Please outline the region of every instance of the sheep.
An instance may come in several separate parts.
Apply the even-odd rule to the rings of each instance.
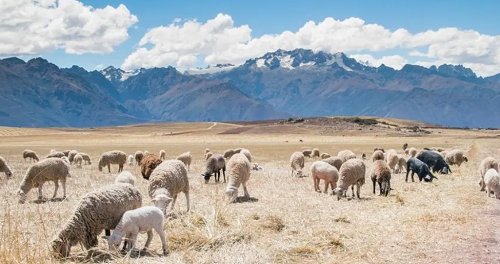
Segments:
[[[387,164],[391,169],[393,173],[396,171],[396,167],[399,163],[399,158],[397,154],[393,152],[388,152],[387,159]]]
[[[144,155],[142,151],[136,151],[134,155],[134,158],[136,162],[137,166],[140,166],[142,160],[144,156]]]
[[[184,192],[187,203],[187,211],[189,212],[190,207],[189,194],[189,184],[186,167],[180,160],[166,160],[156,167],[149,178],[148,191],[149,196],[157,207],[166,215],[168,205],[172,202],[171,209],[174,208],[177,197],[180,192]]]
[[[75,155],[73,159],[74,163],[76,164],[77,168],[81,168],[82,166],[83,158],[79,153]]]
[[[255,171],[263,170],[263,168],[257,163],[253,163],[252,166],[252,170],[257,170]]]
[[[30,158],[31,160],[29,161],[34,161],[38,162],[39,160],[39,158],[35,151],[27,149],[26,148],[23,152],[23,158],[26,162],[26,158]]]
[[[42,200],[42,188],[43,184],[47,181],[53,181],[55,185],[54,194],[52,198],[53,200],[56,197],[59,185],[59,182],[61,182],[63,190],[63,199],[67,198],[66,197],[66,178],[71,176],[70,171],[69,164],[64,161],[60,158],[49,158],[38,162],[31,166],[27,171],[17,191],[19,198],[19,203],[24,203],[26,199],[26,196],[30,190],[34,187],[38,187],[38,200]]]
[[[408,143],[404,143],[402,147],[403,151],[404,150],[408,149]]]
[[[206,153],[205,154],[205,160],[207,160],[214,155],[213,154],[212,152],[208,152]]]
[[[89,155],[85,153],[79,153],[79,156],[80,154],[83,160],[85,165],[91,165],[91,160]]]
[[[225,160],[223,156],[218,154],[214,154],[214,155],[207,159],[205,165],[205,173],[201,174],[204,178],[206,185],[209,181],[210,177],[214,174],[215,182],[219,182],[220,180],[220,172],[222,169],[224,180],[224,182],[226,182],[226,178],[225,174],[226,170],[226,164]]]
[[[464,162],[468,162],[468,160],[466,156],[464,156],[464,152],[462,150],[456,149],[452,149],[454,150],[440,152],[442,153],[446,152],[445,156],[444,154],[445,160],[449,165],[456,165],[459,167]]]
[[[418,155],[417,154],[417,158],[425,163],[431,168],[433,172],[440,172],[443,174],[452,173],[452,172],[449,166],[441,155],[431,151],[424,151]]]
[[[135,187],[129,184],[123,184],[119,183],[106,186],[92,192],[88,193],[81,198],[72,215],[67,221],[62,229],[52,241],[51,246],[54,254],[56,258],[64,258],[69,256],[71,247],[79,243],[83,244],[86,250],[98,246],[98,236],[104,229],[108,234],[110,229],[114,229],[118,224],[122,216],[126,211],[138,208],[142,206],[142,195]]]
[[[409,155],[412,159],[413,158],[417,156],[417,150],[415,148],[411,147],[409,150]]]
[[[339,173],[337,169],[333,166],[323,161],[315,161],[311,166],[312,180],[313,178],[314,188],[316,192],[321,192],[319,185],[320,179],[323,179],[325,186],[324,193],[327,193],[329,184],[332,191],[336,188],[336,184],[339,177]]]
[[[68,154],[68,156],[67,156],[71,164],[72,163],[74,162],[74,158],[77,153],[78,155],[78,151],[76,150],[71,150]]]
[[[380,191],[380,195],[387,196],[388,196],[390,190],[391,170],[390,166],[385,162],[382,160],[376,160],[373,165],[370,175],[373,183],[373,194],[375,194],[376,182],[378,182],[379,187]]]
[[[406,156],[409,156],[411,154],[409,153],[410,149],[408,148],[404,150]]]
[[[5,159],[4,158],[0,156],[0,172],[4,172],[7,178],[10,178],[12,175],[12,171],[10,167],[7,163]]]
[[[497,161],[492,157],[485,157],[480,164],[479,169],[480,179],[479,184],[481,188],[481,191],[485,191],[484,176],[489,169],[494,169],[498,171],[499,169],[499,165]]]
[[[57,158],[68,157],[62,152],[52,152],[45,157],[47,158]]]
[[[228,150],[224,151],[223,156],[224,158],[229,159],[235,154],[235,150],[233,149],[226,149]]]
[[[375,146],[373,152],[374,150],[374,152],[378,150],[383,151],[381,152],[385,153],[385,150],[382,148],[376,147]]]
[[[344,162],[345,162],[350,159],[356,159],[356,157],[354,153],[352,151],[348,150],[339,151],[337,156]]]
[[[308,149],[304,150],[303,149],[302,153],[304,156],[305,157],[311,158],[312,150]]]
[[[494,192],[495,198],[500,199],[500,176],[497,170],[493,169],[489,169],[485,174],[484,179],[484,183],[487,188],[487,194],[489,198],[491,194],[491,192]]]
[[[167,256],[168,252],[167,245],[164,230],[163,232],[164,218],[162,211],[156,207],[152,206],[145,206],[137,209],[126,211],[122,216],[112,235],[108,237],[108,242],[109,250],[116,250],[121,243],[123,237],[125,236],[126,241],[130,241],[127,246],[127,251],[134,250],[137,239],[138,232],[147,232],[147,239],[144,247],[142,251],[146,251],[152,241],[153,235],[153,228],[161,238],[163,254]]]
[[[186,166],[188,171],[190,170],[190,166],[192,159],[192,157],[189,151],[178,156],[176,159],[179,160],[184,163],[185,167]]]
[[[318,148],[313,148],[312,151],[312,158],[319,158],[320,156],[320,152]]]
[[[61,152],[65,155],[64,156],[68,157],[69,156],[69,152],[72,150],[65,150]]]
[[[115,182],[113,183],[124,183],[128,184],[135,185],[136,178],[128,171],[123,171],[119,173],[115,179]]]
[[[373,153],[371,158],[373,163],[374,162],[377,160],[384,160],[384,153],[380,150],[377,150],[374,152]]]
[[[301,177],[302,175],[302,169],[304,168],[305,158],[304,154],[301,152],[295,152],[291,155],[290,159],[290,163],[292,170],[292,178],[294,173],[296,170],[297,176],[297,177]]]
[[[366,158],[366,154],[364,153],[362,153],[362,160],[365,160]]]
[[[402,154],[398,154],[398,159],[399,159],[397,167],[396,173],[402,173],[404,169],[405,171],[407,168],[407,162],[405,158]]]
[[[340,169],[339,174],[339,178],[337,183],[337,187],[333,190],[333,194],[337,194],[337,199],[340,200],[342,194],[346,192],[349,186],[351,186],[352,192],[352,196],[354,199],[354,184],[357,188],[357,198],[360,199],[360,187],[365,184],[365,180],[366,166],[362,160],[354,159],[349,159],[343,163]]]
[[[123,167],[126,162],[127,157],[125,153],[121,151],[115,150],[113,151],[106,152],[102,154],[101,155],[98,164],[98,168],[102,173],[102,168],[106,166],[108,167],[108,173],[110,173],[110,165],[113,164],[118,164],[119,168],[118,167],[118,172],[119,172],[123,171]]]
[[[53,153],[58,152],[54,149],[51,149],[49,153]]]
[[[250,197],[247,188],[247,183],[250,177],[250,162],[247,158],[243,153],[235,153],[228,162],[228,184],[225,192],[230,202],[236,202],[238,193],[239,185],[243,185],[244,197],[247,201]]]
[[[128,165],[131,166],[134,164],[134,156],[130,155],[128,157]]]
[[[407,161],[407,170],[406,175],[405,182],[408,182],[408,176],[410,171],[412,172],[411,174],[412,182],[414,182],[414,173],[417,173],[420,182],[421,182],[423,178],[425,182],[431,182],[434,178],[437,179],[431,172],[427,164],[416,158],[409,158]]]
[[[244,149],[244,148],[238,153],[244,154],[251,163],[252,160],[252,156],[249,150],[248,149]]]
[[[343,164],[342,160],[338,157],[337,156],[333,156],[322,160],[322,161],[326,162],[331,165],[337,168],[337,170],[340,170],[341,165]]]
[[[162,160],[158,157],[152,154],[143,157],[142,161],[141,162],[141,173],[144,179],[149,180],[151,174],[158,165],[162,163]]]
[[[205,153],[211,152],[209,148],[206,148],[204,153],[207,154]]]
[[[159,155],[159,156],[161,160],[165,160],[166,158],[166,154],[165,150],[160,150]]]
[[[327,153],[323,153],[320,155],[321,159],[326,159],[331,157],[331,155]]]

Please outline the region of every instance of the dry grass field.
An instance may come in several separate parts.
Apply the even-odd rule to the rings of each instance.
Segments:
[[[279,125],[268,123],[201,123],[157,124],[89,129],[38,129],[0,128],[0,155],[7,160],[14,172],[13,177],[8,180],[0,174],[0,263],[60,263],[50,255],[50,241],[71,214],[80,197],[90,191],[113,182],[118,168],[112,165],[112,174],[98,172],[97,161],[101,152],[118,149],[130,154],[138,150],[158,153],[160,149],[166,150],[168,159],[190,150],[194,159],[189,175],[190,181],[191,211],[187,214],[184,196],[180,195],[175,209],[168,217],[164,227],[170,252],[169,256],[159,256],[161,244],[156,233],[149,252],[127,256],[108,252],[106,241],[100,237],[99,246],[88,259],[81,245],[73,247],[71,257],[65,262],[152,263],[457,263],[500,263],[500,200],[489,198],[478,188],[478,166],[482,158],[489,156],[500,158],[500,139],[495,131],[452,130],[435,128],[430,134],[411,133],[390,126],[342,127],[314,123]],[[339,201],[332,194],[315,193],[309,169],[312,159],[307,159],[305,169],[306,177],[300,178],[291,177],[288,159],[293,151],[317,147],[323,152],[334,154],[343,149],[350,149],[360,156],[362,152],[370,156],[375,146],[402,151],[401,146],[405,142],[416,148],[440,146],[467,150],[469,161],[459,168],[454,166],[452,175],[437,175],[438,179],[431,183],[405,183],[403,174],[393,175],[391,185],[394,189],[387,198],[372,194],[372,184],[369,178],[361,189],[361,200],[343,199]],[[52,149],[60,150],[74,149],[91,155],[93,163],[80,169],[73,165],[71,169],[73,177],[68,180],[68,198],[61,202],[34,203],[38,193],[35,189],[30,192],[26,204],[19,204],[15,193],[30,163],[23,161],[21,151],[26,148],[34,150],[43,158]],[[213,153],[222,153],[226,148],[245,147],[252,151],[253,159],[263,167],[263,171],[253,171],[248,185],[251,201],[227,204],[224,193],[225,184],[205,183],[200,173],[204,172],[203,151],[208,147]],[[147,195],[147,181],[141,178],[138,166],[124,166],[138,178],[137,186],[144,196],[143,205],[152,205]],[[49,198],[53,191],[53,183],[47,183],[44,187],[44,197]],[[139,236],[138,249],[144,244],[147,235],[143,234]],[[365,161],[369,169],[372,161]]]

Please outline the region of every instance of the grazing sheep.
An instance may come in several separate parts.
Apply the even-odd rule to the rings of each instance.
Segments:
[[[333,166],[323,161],[315,161],[311,166],[312,180],[313,178],[314,188],[316,192],[321,192],[319,185],[320,179],[323,179],[325,186],[324,193],[327,193],[329,184],[332,191],[336,188],[336,184],[339,177],[339,173],[337,169]]]
[[[489,169],[485,174],[484,179],[484,183],[487,188],[487,194],[489,198],[491,194],[491,192],[494,192],[495,197],[500,200],[500,176],[497,170],[493,169]]]
[[[47,181],[53,181],[55,185],[54,194],[52,198],[53,200],[56,197],[59,185],[59,181],[61,182],[63,190],[63,199],[66,198],[66,178],[71,177],[69,165],[64,161],[60,158],[49,158],[38,162],[31,166],[27,171],[22,182],[21,183],[17,193],[19,197],[19,203],[24,203],[26,199],[26,196],[30,190],[34,187],[38,187],[38,200],[42,200],[42,188],[43,184]]]
[[[396,167],[399,163],[399,158],[397,154],[393,152],[389,152],[387,156],[387,164],[391,169],[393,173],[396,171]]]
[[[137,166],[140,166],[142,160],[145,155],[144,155],[142,151],[136,151],[134,155],[134,156]]]
[[[484,176],[489,169],[494,169],[498,171],[499,169],[499,165],[497,161],[492,157],[485,157],[480,164],[479,169],[480,179],[479,184],[481,187],[481,191],[485,191]]]
[[[320,156],[320,152],[318,148],[313,148],[312,151],[312,158],[319,158]]]
[[[252,160],[252,156],[249,150],[248,149],[244,149],[244,148],[238,153],[244,154],[251,163]]]
[[[417,156],[417,151],[416,149],[412,147],[412,148],[409,149],[409,155],[412,159],[413,158]]]
[[[311,158],[312,152],[312,150],[308,149],[304,150],[303,149],[302,153],[304,156],[305,157]]]
[[[437,179],[431,172],[427,164],[416,158],[409,158],[407,161],[407,170],[406,175],[405,182],[408,182],[408,176],[411,170],[411,174],[412,182],[414,182],[414,173],[417,173],[420,182],[421,182],[423,178],[425,182],[431,182],[434,178]]]
[[[149,180],[151,174],[157,166],[161,164],[162,162],[162,160],[156,156],[152,154],[149,155],[145,156],[144,156],[141,162],[141,173],[144,179]]]
[[[142,203],[142,195],[135,187],[129,184],[113,184],[101,188],[85,195],[81,198],[73,214],[67,221],[63,228],[52,242],[52,247],[55,257],[60,258],[64,258],[69,256],[71,247],[80,243],[88,250],[98,245],[98,240],[97,236],[104,230],[108,232],[117,226],[123,214],[127,211],[141,207]]]
[[[297,176],[297,177],[301,177],[302,175],[302,169],[304,168],[305,158],[304,154],[301,152],[295,152],[291,155],[290,159],[290,163],[292,170],[292,178],[294,173],[296,170]]]
[[[176,159],[182,161],[187,168],[188,172],[190,170],[190,166],[192,159],[192,157],[189,151],[178,156]]]
[[[366,166],[362,160],[354,159],[350,159],[345,162],[342,165],[339,172],[339,178],[337,184],[337,186],[332,193],[337,195],[338,200],[340,200],[342,194],[345,194],[349,186],[351,186],[352,192],[352,196],[354,199],[354,185],[356,185],[357,190],[356,194],[358,199],[360,199],[360,189],[363,184],[364,186],[365,180]]]
[[[255,171],[263,170],[263,168],[257,163],[253,163],[252,166],[252,170],[257,170]]]
[[[385,150],[382,148],[376,147],[375,146],[373,152],[374,150],[374,152],[378,150],[383,151],[381,152],[385,153]]]
[[[115,182],[113,183],[124,183],[128,184],[135,185],[136,178],[128,171],[123,171],[119,173],[115,179]]]
[[[65,155],[64,156],[68,157],[69,156],[69,152],[72,150],[65,150],[61,152]]]
[[[148,193],[157,208],[158,207],[166,216],[167,208],[172,202],[171,209],[174,208],[177,197],[180,192],[184,192],[187,203],[187,212],[190,208],[189,195],[189,184],[186,167],[180,160],[166,160],[156,167],[149,178]]]
[[[83,159],[85,165],[91,165],[91,160],[89,155],[85,153],[79,153]]]
[[[235,150],[233,149],[226,149],[228,150],[224,151],[223,156],[224,158],[229,159],[235,154]]]
[[[83,158],[79,153],[75,155],[73,159],[74,163],[76,164],[77,168],[81,168],[82,166]]]
[[[206,185],[209,181],[210,177],[214,174],[215,182],[219,182],[220,180],[220,172],[222,169],[224,180],[224,182],[226,182],[226,178],[225,174],[226,170],[226,164],[225,160],[223,156],[218,154],[215,154],[206,160],[205,168],[205,173],[201,174],[204,177]]]
[[[156,207],[152,206],[145,206],[137,209],[126,211],[122,216],[112,235],[108,237],[109,250],[116,250],[120,245],[123,237],[125,237],[126,241],[130,241],[127,246],[127,251],[134,250],[137,239],[138,233],[143,232],[147,232],[147,239],[144,247],[141,251],[146,251],[152,241],[153,235],[153,228],[161,238],[163,254],[167,256],[168,252],[167,245],[163,229],[164,223],[164,217],[162,211]]]
[[[236,202],[239,188],[242,184],[244,192],[244,199],[249,199],[250,198],[249,194],[247,190],[247,183],[250,177],[250,162],[247,158],[243,153],[235,153],[228,162],[228,184],[225,192],[230,202]]]
[[[348,150],[339,151],[337,156],[344,162],[351,159],[356,159],[356,157],[354,153],[352,151]]]
[[[449,151],[444,151],[440,153],[442,153],[446,152],[445,156],[444,154],[445,160],[449,165],[456,165],[459,167],[464,162],[468,162],[468,160],[466,156],[464,156],[464,154],[463,150],[457,149],[453,149]]]
[[[52,152],[45,157],[47,158],[57,158],[68,157],[62,152]]]
[[[380,191],[380,195],[387,196],[388,196],[391,186],[390,188],[391,173],[391,169],[387,163],[382,160],[376,160],[373,165],[373,167],[371,173],[370,173],[373,184],[373,194],[375,194],[376,182],[378,182],[379,187]]]
[[[341,159],[339,157],[335,156],[328,158],[322,160],[333,166],[339,170],[343,163]]]
[[[128,157],[128,165],[131,166],[134,164],[134,156],[130,155]]]
[[[98,168],[102,173],[102,168],[107,166],[108,167],[108,171],[110,174],[110,165],[113,164],[118,164],[119,168],[118,167],[118,172],[119,172],[123,171],[123,167],[126,162],[127,157],[125,153],[121,151],[115,150],[113,151],[106,152],[102,154],[101,155],[98,164]]]
[[[30,158],[30,161],[34,161],[38,162],[39,161],[39,157],[37,155],[35,151],[27,149],[26,148],[23,152],[23,158],[26,162],[26,158]]]
[[[67,156],[71,164],[72,163],[74,162],[74,158],[76,154],[77,156],[78,152],[77,150],[71,150],[68,154],[68,156]]]
[[[433,172],[440,172],[443,174],[452,173],[452,172],[449,166],[441,155],[432,151],[424,151],[417,155],[417,159],[418,159],[425,163],[431,168]]]
[[[408,149],[408,143],[404,143],[402,147],[403,151],[404,150]]]
[[[322,158],[320,159],[326,159],[331,157],[331,155],[327,153],[322,153],[320,157]]]
[[[4,158],[0,156],[0,172],[4,172],[8,179],[9,178],[12,176],[12,171],[7,163]]]
[[[373,163],[374,162],[377,160],[384,160],[384,153],[380,150],[377,150],[374,152],[373,153],[371,158]]]
[[[398,159],[399,159],[397,168],[396,173],[403,173],[407,168],[406,169],[407,163],[407,162],[405,158],[402,154],[398,154]]]
[[[159,155],[159,156],[161,160],[165,160],[166,158],[166,154],[165,150],[160,150]]]
[[[205,160],[207,160],[214,155],[213,154],[212,152],[208,152],[206,153],[205,154]]]

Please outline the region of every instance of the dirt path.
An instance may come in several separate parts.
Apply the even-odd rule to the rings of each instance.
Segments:
[[[208,128],[206,129],[209,130],[210,130],[216,126],[218,124],[215,122],[214,121],[213,125],[212,125]]]

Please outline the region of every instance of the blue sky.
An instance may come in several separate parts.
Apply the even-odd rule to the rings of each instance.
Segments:
[[[201,24],[216,17],[220,13],[230,16],[236,28],[247,24],[251,30],[251,38],[259,38],[267,34],[277,35],[287,30],[296,32],[308,21],[319,23],[329,17],[339,21],[354,17],[364,20],[364,24],[377,24],[392,32],[398,29],[405,29],[412,34],[449,27],[457,28],[459,30],[473,30],[482,35],[500,36],[499,19],[500,1],[494,1],[348,1],[211,1],[136,1],[130,0],[114,1],[82,0],[82,4],[99,9],[109,5],[115,8],[122,4],[139,20],[127,28],[128,38],[113,46],[113,52],[102,54],[87,52],[80,54],[72,54],[61,48],[45,50],[40,54],[29,54],[20,57],[26,58],[41,56],[62,67],[66,67],[77,64],[87,69],[93,69],[98,65],[113,65],[119,67],[123,65],[126,58],[136,51],[140,40],[152,28],[169,25],[177,18],[181,19],[180,26],[183,22],[195,19]],[[418,51],[426,54],[429,46],[427,42],[425,45],[408,47],[392,47],[376,50],[371,47],[351,50],[339,50],[363,58],[373,59],[374,64],[382,62],[382,57],[396,55],[401,56],[395,64],[408,63],[430,64],[435,63],[461,63],[465,65],[471,60],[471,53],[460,57],[453,54],[436,54],[432,55],[430,51],[426,56],[410,56],[408,53]],[[483,60],[481,65],[470,64],[476,70],[487,72],[495,72],[498,68],[489,65],[494,65],[497,57],[500,61],[500,52],[487,55],[491,60]],[[182,54],[176,51],[179,57],[195,55],[198,59],[192,66],[202,66],[208,63],[204,59],[208,54],[198,54],[195,50]],[[151,65],[137,60],[129,67],[177,65],[178,62],[166,59]],[[149,43],[143,46],[151,51],[150,55],[154,57],[165,51],[165,47],[154,50],[158,43]],[[483,49],[494,49],[498,42],[490,42]],[[458,44],[446,47],[442,44],[436,46],[435,49],[452,48]],[[220,53],[214,61],[221,61],[220,57],[227,55]],[[234,62],[241,63],[242,57],[234,58]],[[330,49],[322,45],[318,49]],[[460,40],[461,35],[454,38]],[[473,56],[479,56],[477,52]]]

